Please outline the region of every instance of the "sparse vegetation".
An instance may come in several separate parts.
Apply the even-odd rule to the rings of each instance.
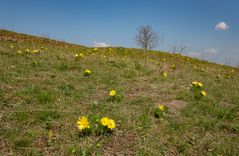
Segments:
[[[130,48],[91,48],[7,31],[0,30],[0,128],[0,154],[5,155],[156,155],[239,155],[239,70],[234,68],[187,57],[179,54],[172,54],[156,51],[150,51],[146,64],[143,50]],[[81,122],[77,125],[77,120],[83,121],[82,116],[86,117],[87,121]],[[87,128],[87,135],[80,132]],[[201,92],[205,91],[206,95]]]

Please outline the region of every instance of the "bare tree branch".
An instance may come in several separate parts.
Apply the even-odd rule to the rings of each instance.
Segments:
[[[158,33],[154,32],[150,26],[143,26],[138,29],[138,32],[135,37],[136,43],[142,48],[146,51],[146,50],[150,50],[156,48],[158,46],[158,42],[159,38]]]

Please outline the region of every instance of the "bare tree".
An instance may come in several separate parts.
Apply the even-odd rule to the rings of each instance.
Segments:
[[[182,54],[183,52],[187,47],[187,45],[183,45],[185,46],[180,46],[179,53]]]
[[[159,38],[158,33],[154,32],[151,27],[152,26],[141,26],[138,30],[138,32],[135,37],[137,44],[146,51],[149,50],[156,48],[158,46],[158,42]]]
[[[176,45],[172,45],[172,53],[175,54],[177,50],[177,46]]]
[[[180,55],[181,54],[183,53],[185,49],[187,49],[188,46],[187,45],[183,45],[179,47],[175,46],[177,45],[172,45],[172,52],[174,55],[177,51]]]

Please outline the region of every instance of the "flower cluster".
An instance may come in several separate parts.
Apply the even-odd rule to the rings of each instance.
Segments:
[[[116,126],[115,121],[112,119],[106,118],[108,117],[103,117],[102,119],[101,117],[100,123],[104,126],[111,130],[113,130]]]
[[[33,53],[37,54],[40,53],[40,50],[36,49],[32,50],[32,54]]]
[[[199,99],[203,96],[206,96],[207,95],[206,91],[203,90],[203,84],[202,83],[198,81],[194,81],[193,83],[192,81],[192,89],[195,94],[195,97]]]
[[[27,48],[25,50],[17,50],[17,54],[23,54],[24,51],[25,51],[26,54],[30,54],[31,53],[35,54],[39,54],[41,51],[37,49],[29,50],[31,49]],[[9,47],[13,49],[14,47],[15,46],[11,46]],[[45,49],[46,49],[46,48],[45,47]]]
[[[75,54],[75,57],[76,59],[83,58],[86,56],[82,53],[78,53],[80,54]]]
[[[198,82],[199,81],[195,81],[193,82],[192,83],[193,87],[201,87],[199,88],[203,87],[202,83]]]
[[[77,127],[80,132],[84,134],[89,133],[87,134],[93,133],[93,132],[97,134],[101,134],[112,133],[112,131],[116,128],[116,124],[114,120],[107,117],[102,117],[99,121],[97,116],[96,118],[95,116],[89,120],[86,116],[80,116],[77,121]]]

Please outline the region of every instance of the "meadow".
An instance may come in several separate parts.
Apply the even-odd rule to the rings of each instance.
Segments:
[[[139,49],[118,47],[110,48],[94,48],[52,40],[50,39],[27,35],[4,30],[0,30],[0,151],[1,155],[58,155],[143,155],[155,156],[162,155],[238,155],[239,149],[239,69],[196,59],[177,54],[171,54],[166,52],[154,51],[145,52]]]

